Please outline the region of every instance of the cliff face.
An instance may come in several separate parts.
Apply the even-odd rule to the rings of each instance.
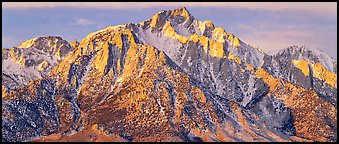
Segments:
[[[12,87],[12,81],[3,81],[2,124],[2,141],[336,141],[336,62],[323,53],[312,51],[308,53],[307,48],[296,50],[291,48],[270,55],[248,45],[235,36],[220,28],[216,28],[211,21],[200,21],[195,18],[184,8],[162,11],[142,23],[113,26],[90,34],[79,43],[75,41],[70,44],[59,39],[46,41],[41,38],[33,39],[20,44],[18,51],[23,54],[9,57],[9,52],[3,52],[3,64],[11,60],[18,64],[27,59],[22,51],[42,51],[47,55],[54,55],[61,60],[57,60],[52,63],[47,60],[34,63],[34,70],[41,71],[36,77],[29,77],[30,82],[22,86],[27,81],[19,81],[17,87]],[[17,66],[10,63],[11,68]]]

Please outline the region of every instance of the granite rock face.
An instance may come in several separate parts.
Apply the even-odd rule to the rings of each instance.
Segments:
[[[8,90],[14,90],[19,87],[26,85],[30,81],[48,75],[51,70],[71,51],[74,49],[67,41],[57,36],[47,36],[43,37],[38,37],[24,42],[18,45],[18,47],[6,48],[2,48],[2,84],[5,85]]]

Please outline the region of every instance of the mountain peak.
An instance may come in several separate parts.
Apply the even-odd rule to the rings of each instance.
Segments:
[[[316,48],[307,46],[306,45],[296,46],[298,45],[293,45],[289,47],[282,50],[275,51],[269,52],[269,54],[278,57],[290,58],[294,60],[304,60],[309,61],[313,63],[319,63],[325,66],[326,68],[327,69],[332,72],[334,71],[334,59],[325,52]]]
[[[55,41],[64,40],[59,36],[43,36],[39,37],[33,38],[29,40],[27,40],[23,42],[18,45],[18,48],[29,48],[35,45],[35,44],[40,42],[43,41],[47,40],[48,41]]]
[[[278,54],[282,53],[281,54],[285,51],[287,51],[287,52],[296,54],[297,52],[298,54],[307,53],[309,55],[319,56],[323,56],[327,57],[331,59],[334,59],[328,55],[328,54],[321,50],[314,47],[312,47],[304,45],[296,46],[298,45],[293,45],[287,48],[277,52]]]
[[[165,23],[167,21],[171,19],[176,21],[180,21],[185,19],[185,20],[194,18],[193,17],[190,13],[185,7],[181,7],[173,10],[163,10],[153,15],[151,19],[150,20],[151,23],[150,24],[151,27],[163,26]]]
[[[187,7],[180,7],[182,8],[178,8],[174,10],[171,10],[171,15],[174,16],[182,16],[186,18],[189,18],[191,16],[190,12],[185,8]]]
[[[59,36],[40,36],[42,37],[37,37],[23,42],[18,45],[18,48],[25,49],[30,49],[32,48],[37,49],[50,54],[57,54],[59,58],[63,57],[65,55],[71,50],[73,49],[69,42],[63,39]]]

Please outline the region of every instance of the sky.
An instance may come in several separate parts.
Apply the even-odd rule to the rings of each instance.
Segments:
[[[305,45],[311,47],[317,48],[329,54],[332,58],[337,59],[337,3],[333,2],[306,2],[308,3],[296,2],[291,3],[285,2],[225,2],[221,3],[211,2],[195,2],[191,3],[187,2],[182,3],[176,2],[153,2],[149,3],[145,2],[140,3],[132,2],[103,2],[99,3],[83,2],[79,3],[73,2],[59,2],[55,3],[51,2],[2,2],[2,47],[13,47],[26,40],[40,36],[55,35],[59,36],[66,40],[72,41],[76,38],[79,42],[88,34],[104,28],[110,26],[128,23],[138,23],[148,19],[161,10],[170,10],[185,6],[192,15],[200,21],[211,20],[216,27],[221,27],[238,37],[247,44],[258,47],[266,52],[284,49],[292,45]]]

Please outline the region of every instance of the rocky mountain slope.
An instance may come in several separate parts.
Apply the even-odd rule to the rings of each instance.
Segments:
[[[336,115],[337,107],[336,62],[325,53],[316,49],[295,46],[273,53],[268,54],[243,42],[237,37],[214,25],[211,21],[200,21],[191,15],[185,7],[173,10],[165,10],[155,14],[152,18],[140,23],[111,26],[88,35],[79,43],[75,41],[70,44],[58,37],[40,37],[23,43],[12,50],[3,49],[3,79],[8,75],[13,77],[2,81],[2,141],[337,141],[337,130]],[[11,69],[18,68],[21,61],[24,68],[19,79]],[[27,57],[32,57],[33,64],[29,65]],[[8,68],[4,70],[4,63]],[[37,54],[38,50],[44,51]]]
[[[56,36],[47,36],[45,37],[40,37],[28,40],[18,45],[18,47],[6,48],[2,48],[2,84],[8,88],[12,90],[25,85],[31,80],[37,79],[49,74],[53,67],[57,65],[65,56],[69,52],[73,50],[75,46],[71,46],[66,40]]]

